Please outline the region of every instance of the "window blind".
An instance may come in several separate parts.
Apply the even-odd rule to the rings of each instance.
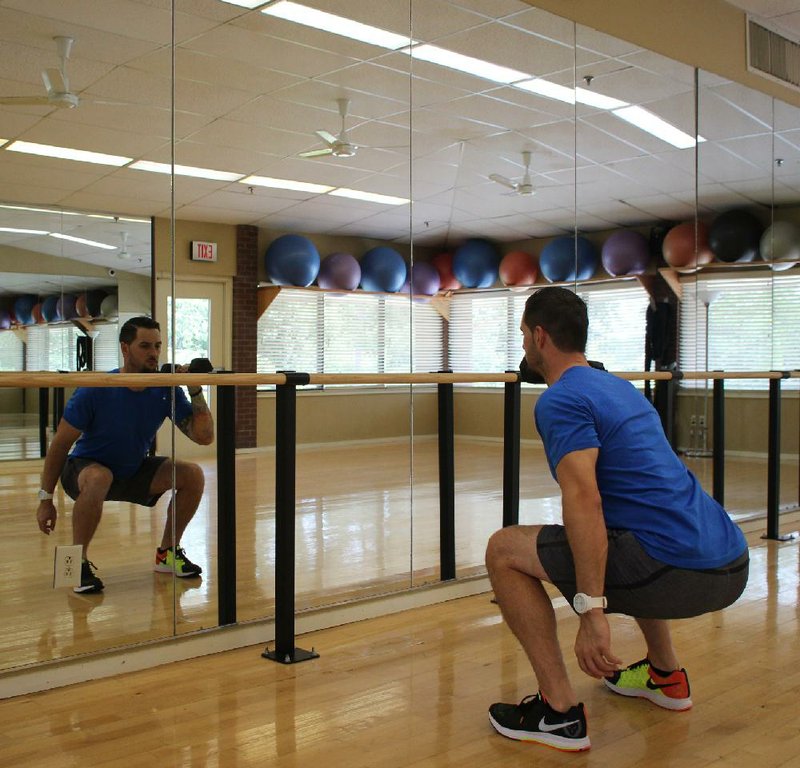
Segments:
[[[22,341],[14,331],[5,331],[0,334],[0,371],[18,371],[23,370],[24,356],[24,345]]]

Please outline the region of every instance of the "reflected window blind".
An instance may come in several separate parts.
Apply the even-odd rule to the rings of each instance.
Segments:
[[[381,370],[382,346],[381,342],[382,322],[379,304],[376,296],[358,294],[338,295],[325,293],[322,297],[324,310],[323,332],[324,346],[323,369],[325,373],[375,373]]]
[[[441,370],[444,365],[443,352],[444,320],[429,302],[409,301],[407,297],[398,296],[383,297],[384,309],[384,373],[427,373]]]
[[[506,370],[509,358],[509,318],[510,297],[505,294],[456,294],[451,298],[450,312],[448,358],[449,367],[456,373],[492,373]],[[517,330],[516,349],[521,349],[521,335]],[[520,353],[514,368],[519,364]]]
[[[24,356],[24,345],[22,341],[16,333],[12,331],[5,331],[0,334],[0,371],[19,371],[23,370]]]
[[[118,323],[99,323],[94,326],[97,335],[93,342],[93,371],[106,371],[118,368],[122,365],[119,342],[119,332]]]
[[[321,372],[321,334],[319,324],[320,310],[318,306],[319,293],[282,290],[260,317],[257,324],[257,364],[256,369],[258,373],[274,373],[281,370],[291,370],[303,372]]]
[[[785,275],[774,273],[770,276],[702,278],[682,280],[682,300],[680,310],[680,341],[679,364],[685,370],[762,371],[800,368],[800,275]],[[764,379],[726,380],[724,388],[738,390],[768,390],[768,380]],[[705,381],[681,381],[683,388],[704,388]],[[783,388],[798,389],[798,380],[790,379],[782,383]],[[708,302],[707,323],[704,300]]]

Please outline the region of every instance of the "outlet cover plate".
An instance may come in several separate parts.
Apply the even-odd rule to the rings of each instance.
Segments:
[[[82,545],[56,546],[54,558],[54,575],[53,588],[72,586],[79,586],[81,581],[82,549]]]

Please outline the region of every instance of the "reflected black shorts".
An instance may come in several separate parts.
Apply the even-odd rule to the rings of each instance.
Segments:
[[[748,550],[727,565],[713,569],[685,569],[665,564],[648,555],[630,531],[609,529],[605,595],[608,601],[607,613],[620,613],[639,618],[670,619],[687,618],[719,610],[733,604],[742,593],[747,583],[749,567],[749,554]],[[564,527],[560,525],[546,525],[541,529],[537,541],[538,556],[550,580],[571,604],[576,591],[574,563]]]
[[[150,495],[150,489],[153,478],[157,470],[167,458],[163,456],[148,456],[143,461],[136,473],[129,478],[121,479],[114,478],[106,496],[106,500],[125,501],[151,507],[155,505],[162,494]],[[78,476],[85,467],[91,464],[104,464],[94,459],[68,456],[61,474],[61,483],[65,491],[74,501],[79,494]]]

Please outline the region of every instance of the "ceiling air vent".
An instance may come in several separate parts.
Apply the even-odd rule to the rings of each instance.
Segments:
[[[748,69],[794,87],[800,90],[800,44],[783,36],[748,17]]]

